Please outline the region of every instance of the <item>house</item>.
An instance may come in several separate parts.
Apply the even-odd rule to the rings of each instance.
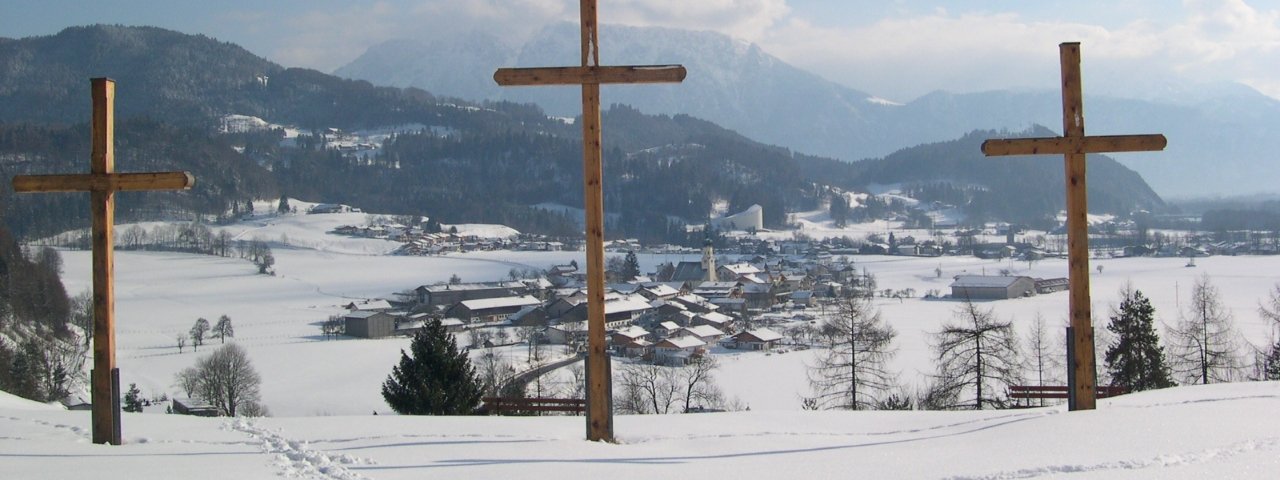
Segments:
[[[367,300],[363,302],[352,302],[344,306],[349,310],[358,311],[388,311],[393,308],[389,301],[382,299],[378,299],[374,300]]]
[[[717,307],[717,312],[722,312],[733,313],[738,315],[742,315],[746,313],[746,299],[742,298],[719,298],[715,299],[709,299],[710,302]]]
[[[655,327],[654,332],[659,338],[664,338],[668,337],[682,328],[679,324],[671,321],[665,321],[660,323]]]
[[[767,328],[759,328],[761,329],[750,330],[738,333],[725,343],[731,348],[749,350],[770,350],[782,340],[783,336]]]
[[[355,310],[343,316],[346,335],[355,337],[375,339],[389,337],[396,333],[396,317],[386,312],[367,310]]]
[[[648,331],[641,327],[633,325],[617,331],[613,332],[610,337],[610,341],[615,344],[619,344],[646,338],[651,334]]]
[[[771,285],[755,283],[749,283],[743,285],[741,289],[742,297],[745,301],[745,307],[762,309],[767,308],[774,303],[773,289]]]
[[[71,394],[59,400],[59,401],[67,410],[78,411],[85,411],[92,410],[92,404],[90,400],[79,394]]]
[[[526,305],[516,312],[507,317],[507,321],[513,326],[520,327],[532,326],[533,327],[546,327],[548,324],[548,317],[546,309],[540,305]]]
[[[741,284],[736,281],[730,281],[728,282],[703,282],[693,289],[693,294],[709,299],[740,296],[740,292]]]
[[[789,299],[794,306],[812,307],[816,304],[813,292],[812,290],[798,290],[790,293]]]
[[[695,294],[688,294],[686,295],[677,296],[674,300],[680,303],[688,310],[697,313],[703,313],[719,309],[715,305],[711,303],[705,298]]]
[[[1069,290],[1069,280],[1066,278],[1053,278],[1049,279],[1035,279],[1035,289],[1037,294],[1045,294],[1060,291],[1065,291]]]
[[[725,332],[708,325],[693,326],[686,327],[677,331],[672,337],[681,337],[692,336],[699,339],[706,344],[714,344],[726,336]]]
[[[202,401],[189,398],[175,397],[171,401],[171,408],[174,414],[178,414],[209,417],[214,417],[219,416],[218,409],[212,405]]]
[[[513,296],[525,291],[526,286],[518,282],[493,282],[491,283],[444,284],[418,286],[415,290],[417,303],[422,306],[431,307],[447,308],[462,301]]]
[[[458,303],[446,311],[446,316],[454,317],[470,321],[472,323],[487,323],[504,321],[511,315],[528,306],[540,305],[541,301],[534,297],[526,295],[518,296],[465,300]]]
[[[667,283],[652,282],[647,284],[642,284],[642,288],[637,293],[651,300],[666,300],[671,299],[679,295],[680,291]]]
[[[677,366],[687,364],[691,358],[701,355],[705,352],[706,343],[694,336],[664,338],[653,346],[655,363]]]
[[[548,343],[553,344],[566,345],[570,343],[576,343],[580,344],[585,343],[588,334],[586,322],[568,322],[546,327],[543,333],[544,337]]]
[[[727,331],[734,321],[733,317],[717,312],[708,312],[706,313],[697,315],[690,323],[694,326],[705,325],[717,328],[722,331]]]
[[[744,276],[764,272],[750,263],[736,263],[738,264],[724,265],[720,266],[717,270],[717,277],[732,281],[736,281]]]
[[[953,298],[967,299],[1009,299],[1032,295],[1036,292],[1035,280],[1030,277],[1022,276],[996,276],[958,275],[950,286]]]
[[[628,325],[654,309],[642,296],[615,296],[606,296],[604,308],[606,328],[620,328]],[[588,302],[582,301],[576,305],[561,317],[561,321],[584,321],[588,319]]]

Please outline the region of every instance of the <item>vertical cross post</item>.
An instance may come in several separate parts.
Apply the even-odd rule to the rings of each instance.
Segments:
[[[503,68],[495,71],[494,80],[502,86],[553,85],[581,85],[582,96],[583,168],[588,303],[587,405],[587,440],[613,442],[613,434],[610,361],[606,348],[604,294],[604,236],[602,143],[600,103],[600,85],[604,83],[678,83],[684,79],[687,71],[680,65],[633,66],[600,66],[596,0],[580,0],[581,67]]]
[[[1065,163],[1066,204],[1070,293],[1069,302],[1072,353],[1068,359],[1072,388],[1072,410],[1093,410],[1096,403],[1096,373],[1094,337],[1091,316],[1087,207],[1086,158],[1087,153],[1149,151],[1163,150],[1168,142],[1163,135],[1085,136],[1082,92],[1080,43],[1060,43],[1060,57],[1062,84],[1063,136],[1049,138],[991,139],[982,143],[982,150],[987,156],[1063,154]]]
[[[115,346],[113,230],[114,222],[114,192],[120,191],[163,190],[185,190],[194,185],[194,178],[186,172],[134,173],[119,174],[114,172],[114,81],[107,78],[93,78],[91,82],[92,95],[91,160],[90,174],[17,176],[12,181],[17,193],[89,191],[91,199],[92,227],[93,314],[94,318],[93,346],[94,362],[91,376],[92,424],[93,443],[121,445],[120,427],[118,371],[116,365]]]

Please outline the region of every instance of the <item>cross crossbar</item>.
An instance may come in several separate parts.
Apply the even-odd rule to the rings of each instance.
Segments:
[[[1162,150],[1167,146],[1167,139],[1158,133],[1150,135],[1128,135],[1106,136],[1030,138],[1016,139],[991,139],[984,141],[981,147],[982,152],[988,156],[1028,155],[1043,154],[1075,154],[1136,152]]]
[[[189,172],[160,172],[156,173],[73,174],[65,175],[44,175],[16,176],[13,180],[14,191],[19,193],[40,192],[112,191],[186,190],[194,186],[195,179]]]
[[[494,75],[494,79],[499,86],[609,84],[678,83],[686,78],[686,69],[680,65],[640,65],[638,66],[588,66],[566,67],[510,68],[499,68]]]

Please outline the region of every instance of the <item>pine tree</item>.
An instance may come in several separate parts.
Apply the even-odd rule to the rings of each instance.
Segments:
[[[634,251],[629,251],[625,257],[624,263],[622,271],[622,276],[625,281],[629,281],[634,279],[641,274],[637,256]]]
[[[1263,380],[1280,380],[1280,340],[1276,340],[1278,341],[1271,347],[1269,352],[1265,359],[1263,372],[1264,376]]]
[[[1154,326],[1154,309],[1149,300],[1138,290],[1126,289],[1122,294],[1122,300],[1119,308],[1111,317],[1107,329],[1116,335],[1116,342],[1108,348],[1105,355],[1106,367],[1111,376],[1111,385],[1124,387],[1131,391],[1138,391],[1171,387],[1174,383]]]
[[[140,397],[141,392],[137,387],[136,383],[131,383],[129,388],[126,392],[124,396],[122,409],[126,412],[134,412],[139,413],[143,411],[142,405]]]
[[[481,396],[480,382],[465,352],[459,352],[454,337],[446,331],[439,320],[432,320],[414,336],[410,346],[410,355],[403,351],[399,365],[394,368],[382,387],[382,395],[390,407],[398,413],[416,415],[450,415],[469,414],[478,406]]]

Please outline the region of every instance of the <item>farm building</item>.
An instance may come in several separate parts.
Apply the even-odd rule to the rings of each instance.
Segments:
[[[1024,276],[993,276],[961,275],[956,277],[954,282],[950,286],[953,298],[964,299],[1011,299],[1036,294],[1036,283],[1033,278]]]
[[[365,310],[357,310],[343,316],[346,335],[363,338],[384,338],[393,335],[396,329],[396,317],[385,312]]]

